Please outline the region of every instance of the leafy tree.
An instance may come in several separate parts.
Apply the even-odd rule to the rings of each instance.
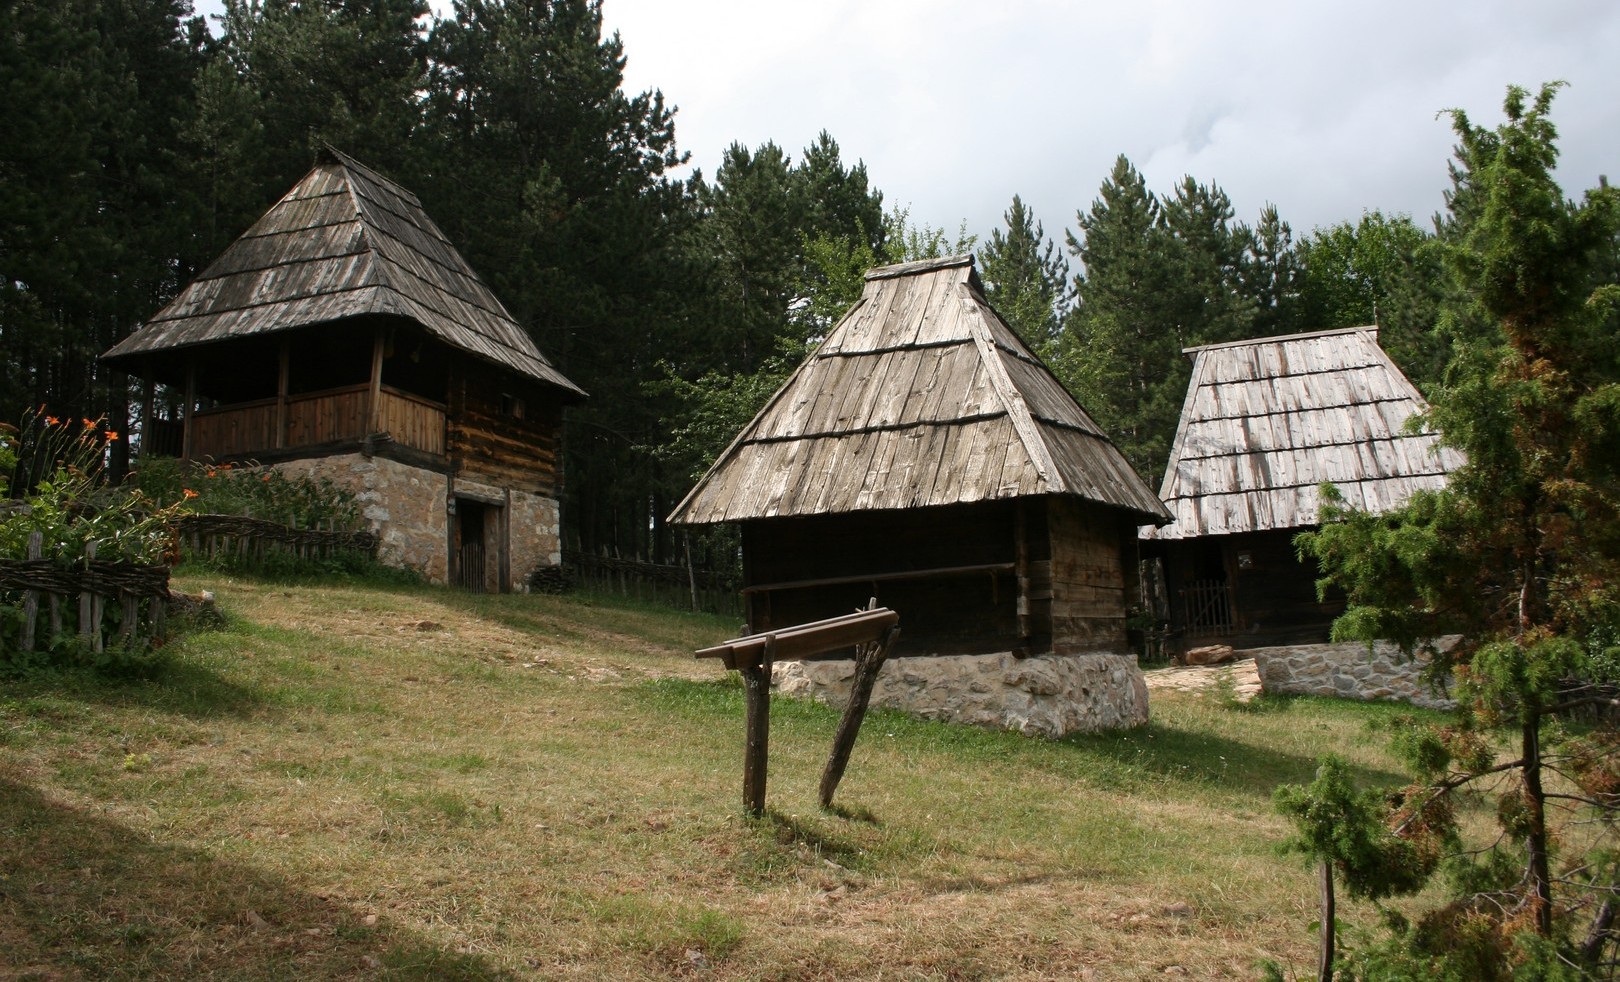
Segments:
[[[1451,864],[1456,897],[1399,939],[1406,954],[1475,978],[1506,977],[1516,963],[1551,970],[1553,957],[1594,972],[1616,952],[1614,895],[1620,884],[1615,841],[1620,735],[1606,717],[1583,733],[1560,722],[1581,706],[1612,703],[1620,677],[1620,426],[1620,287],[1614,279],[1620,196],[1605,186],[1569,202],[1552,178],[1557,133],[1548,115],[1558,85],[1546,85],[1533,97],[1518,87],[1508,89],[1504,122],[1494,129],[1477,128],[1460,110],[1451,114],[1460,143],[1453,220],[1444,235],[1448,299],[1442,325],[1456,341],[1430,420],[1468,459],[1443,491],[1417,495],[1404,509],[1375,518],[1330,502],[1321,529],[1299,540],[1350,600],[1334,631],[1335,639],[1390,638],[1411,650],[1443,635],[1459,635],[1456,645],[1434,655],[1436,667],[1454,678],[1461,709],[1454,725],[1405,737],[1427,785],[1418,793],[1432,801],[1496,781],[1501,835],[1474,863],[1459,855]],[[1512,750],[1499,754],[1489,736],[1499,723],[1512,732]],[[1577,837],[1563,833],[1592,818]]]
[[[987,298],[1017,332],[1045,358],[1052,359],[1069,303],[1069,266],[1055,244],[1047,238],[1041,224],[1016,194],[1009,209],[1004,215],[1007,230],[996,229],[979,251],[979,267]]]
[[[1380,344],[1413,381],[1424,389],[1439,381],[1450,349],[1438,328],[1442,276],[1442,245],[1405,215],[1387,216],[1376,210],[1365,213],[1357,223],[1343,222],[1316,231],[1299,245],[1303,268],[1302,321],[1317,330],[1375,324],[1380,327]]]

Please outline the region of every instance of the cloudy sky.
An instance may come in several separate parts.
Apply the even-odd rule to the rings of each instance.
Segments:
[[[1056,238],[1090,205],[1118,153],[1128,155],[1156,191],[1168,192],[1185,173],[1227,189],[1241,218],[1252,221],[1266,202],[1274,202],[1298,234],[1376,208],[1425,220],[1440,207],[1453,138],[1441,110],[1462,107],[1476,123],[1495,125],[1508,83],[1534,88],[1553,78],[1569,82],[1553,108],[1563,153],[1559,174],[1567,192],[1579,194],[1607,173],[1620,182],[1620,4],[1605,0],[1431,2],[1426,0],[1358,0],[1354,3],[1041,0],[823,0],[793,4],[743,0],[604,0],[604,18],[626,43],[628,89],[658,88],[678,107],[677,138],[708,176],[732,140],[754,146],[771,139],[795,155],[825,127],[839,143],[847,161],[863,160],[887,204],[908,206],[914,221],[986,235],[1018,193]]]
[[[1056,239],[1092,201],[1118,153],[1130,157],[1155,191],[1168,193],[1184,174],[1223,186],[1246,222],[1271,201],[1299,234],[1376,209],[1427,220],[1440,206],[1453,139],[1442,110],[1461,107],[1478,124],[1495,125],[1507,84],[1531,88],[1557,78],[1569,83],[1553,107],[1563,155],[1559,175],[1568,193],[1578,194],[1607,173],[1620,182],[1620,4],[1610,0],[1358,0],[1354,2],[1162,0],[812,0],[603,0],[606,29],[620,32],[628,56],[627,89],[660,89],[679,110],[676,135],[695,165],[711,176],[732,141],[753,147],[772,139],[795,157],[824,128],[836,138],[847,162],[864,161],[888,205],[908,207],[914,223],[986,236],[1018,193]],[[217,12],[219,0],[203,0],[199,12]]]

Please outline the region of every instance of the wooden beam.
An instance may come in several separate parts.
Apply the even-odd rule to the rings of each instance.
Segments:
[[[991,573],[1016,571],[1016,565],[1013,561],[970,565],[832,577],[751,585],[743,588],[741,592],[746,595],[775,591],[859,583],[872,583],[916,579],[939,578],[985,572]]]
[[[855,670],[850,697],[840,721],[829,757],[824,769],[819,788],[820,802],[823,808],[830,807],[834,794],[843,775],[866,712],[874,685],[882,666],[898,639],[900,632],[899,625],[889,626],[879,641],[860,646],[856,651]]]
[[[720,658],[727,668],[741,670],[743,666],[757,663],[769,651],[773,657],[784,660],[796,660],[875,640],[889,627],[899,622],[899,615],[895,611],[882,607],[804,624],[765,634],[750,635],[697,651],[696,658]]]

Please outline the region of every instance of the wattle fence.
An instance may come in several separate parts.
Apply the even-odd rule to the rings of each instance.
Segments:
[[[212,559],[227,558],[256,563],[275,553],[285,553],[302,560],[325,559],[338,552],[359,552],[375,555],[379,541],[376,534],[368,530],[299,529],[266,520],[237,516],[203,514],[183,516],[178,527],[180,536],[196,557]]]
[[[110,645],[133,646],[162,640],[169,597],[169,568],[165,565],[147,565],[96,559],[97,544],[88,544],[81,560],[68,567],[42,557],[43,534],[36,532],[29,537],[26,559],[0,561],[0,592],[17,595],[19,617],[11,618],[0,633],[0,646],[28,653],[43,645],[49,647],[64,637],[76,637],[88,651],[100,653]]]

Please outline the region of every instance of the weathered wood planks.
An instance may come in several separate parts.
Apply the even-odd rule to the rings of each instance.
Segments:
[[[1446,473],[1462,463],[1456,451],[1440,445],[1437,434],[1407,432],[1406,423],[1427,408],[1420,395],[1377,344],[1375,328],[1365,327],[1190,348],[1197,360],[1160,495],[1176,518],[1170,526],[1142,533],[1149,539],[1177,539],[1314,525],[1318,519],[1320,484],[1336,484],[1352,506],[1379,512],[1400,505],[1416,490],[1443,487]]]

